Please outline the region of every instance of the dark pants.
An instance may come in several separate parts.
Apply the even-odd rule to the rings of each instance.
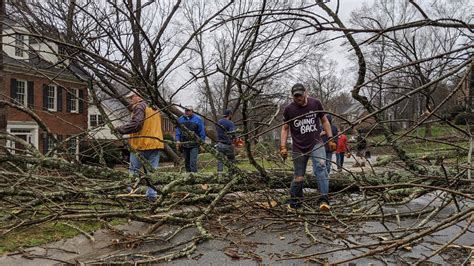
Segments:
[[[221,155],[227,157],[227,159],[233,162],[235,161],[235,154],[233,145],[229,144],[219,143],[215,146]],[[217,165],[217,169],[218,173],[219,173],[223,172],[224,166],[223,162],[220,160],[218,160]]]
[[[197,172],[197,160],[199,151],[199,147],[195,147],[189,148],[183,147],[183,156],[184,154],[186,172]]]
[[[336,162],[338,170],[342,169],[343,167],[344,160],[345,154],[344,152],[340,153],[337,153],[336,156]]]

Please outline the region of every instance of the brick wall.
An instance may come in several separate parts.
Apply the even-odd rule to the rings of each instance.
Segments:
[[[31,81],[33,82],[34,92],[34,102],[32,108],[34,111],[54,134],[60,135],[64,137],[77,134],[87,130],[88,123],[87,104],[87,100],[83,101],[82,113],[73,113],[67,112],[67,106],[66,97],[68,89],[71,88],[81,89],[83,92],[83,99],[87,99],[87,84],[83,84],[58,80],[57,83],[65,89],[62,92],[62,111],[50,112],[43,109],[43,85],[51,83],[48,79],[39,77],[16,73],[10,73],[6,72],[3,78],[3,85],[6,97],[9,101],[11,93],[11,80],[13,79]],[[34,121],[29,115],[14,108],[7,108],[7,121]],[[43,135],[40,129],[38,138],[40,151],[43,152]]]

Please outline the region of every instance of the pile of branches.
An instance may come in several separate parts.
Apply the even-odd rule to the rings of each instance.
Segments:
[[[287,197],[287,186],[292,177],[290,173],[274,173],[268,183],[263,183],[257,173],[247,173],[235,169],[235,174],[222,176],[210,174],[160,172],[142,176],[143,185],[152,185],[158,190],[158,198],[154,201],[147,200],[142,193],[129,194],[126,189],[134,180],[124,171],[72,163],[59,158],[37,158],[19,155],[2,157],[0,196],[2,217],[0,234],[4,237],[19,231],[48,222],[89,221],[106,222],[115,218],[124,218],[149,224],[148,231],[137,237],[124,236],[122,242],[132,242],[134,247],[158,240],[157,236],[166,225],[173,225],[175,229],[164,239],[169,242],[187,229],[194,228],[194,234],[170,248],[160,248],[142,253],[136,252],[101,258],[100,262],[114,263],[133,262],[144,263],[166,261],[185,256],[191,256],[201,242],[222,236],[223,232],[231,231],[231,225],[246,228],[264,226],[268,223],[281,226],[299,225],[305,228],[305,233],[315,246],[323,240],[311,233],[312,228],[326,228],[331,232],[337,230],[338,248],[316,254],[286,256],[282,259],[316,258],[324,254],[336,253],[341,250],[354,250],[362,253],[337,262],[341,263],[368,256],[372,257],[389,253],[399,248],[414,245],[425,236],[434,234],[448,227],[466,221],[467,225],[461,232],[466,233],[472,221],[474,198],[464,171],[455,176],[449,175],[414,175],[408,172],[402,174],[391,171],[376,174],[358,173],[334,175],[331,197],[334,203],[331,213],[320,213],[315,205],[318,193],[313,190],[307,194],[303,209],[296,215],[287,211],[284,202]],[[348,239],[346,233],[370,221],[379,221],[386,229],[383,240],[360,243]],[[431,192],[437,192],[434,200],[416,209],[394,212],[395,208],[404,206],[412,200]],[[218,231],[215,224],[224,214],[228,220]],[[416,218],[416,225],[405,226],[399,224],[408,218]],[[399,221],[397,230],[385,225]],[[443,245],[431,255],[435,256],[448,246]],[[451,238],[450,244],[462,235],[461,233]],[[309,178],[307,187],[314,186]],[[454,204],[455,208],[448,208]]]
[[[472,79],[472,45],[468,41],[472,33],[470,21],[452,19],[450,14],[431,14],[414,1],[408,1],[413,17],[394,21],[382,21],[387,15],[362,19],[376,11],[393,9],[377,7],[364,13],[353,28],[347,27],[338,15],[339,0],[334,9],[323,1],[293,8],[271,0],[249,6],[241,1],[230,1],[210,7],[189,1],[185,4],[178,1],[173,5],[161,1],[100,2],[89,1],[45,2],[11,1],[7,10],[2,2],[2,12],[30,32],[25,34],[48,47],[52,44],[63,47],[66,52],[56,57],[65,59],[50,67],[60,69],[53,75],[40,66],[24,65],[32,72],[59,86],[57,79],[64,72],[81,73],[75,77],[88,87],[89,96],[105,119],[105,125],[116,134],[114,121],[108,117],[101,103],[103,96],[115,99],[128,107],[124,94],[131,86],[178,127],[177,118],[182,114],[173,97],[181,91],[191,96],[191,84],[202,90],[203,102],[212,110],[206,119],[216,122],[219,113],[215,101],[238,114],[246,159],[257,171],[248,173],[225,159],[210,145],[201,143],[206,152],[223,161],[230,170],[224,177],[211,174],[148,172],[136,180],[125,171],[105,167],[82,164],[72,156],[56,156],[54,152],[43,154],[29,143],[11,134],[0,133],[1,141],[15,142],[26,149],[19,151],[3,150],[0,159],[0,237],[48,222],[99,221],[107,224],[109,219],[122,218],[149,224],[149,229],[140,236],[124,236],[123,242],[139,245],[157,240],[169,242],[180,237],[187,239],[169,247],[143,252],[134,252],[101,258],[98,263],[148,263],[166,261],[193,254],[200,243],[232,232],[232,225],[249,224],[258,228],[278,227],[286,231],[294,225],[303,228],[310,245],[329,244],[314,233],[315,227],[333,233],[333,249],[318,253],[290,255],[280,259],[318,259],[343,250],[355,251],[351,257],[330,261],[337,264],[367,257],[383,257],[397,249],[415,246],[422,239],[454,225],[463,225],[461,230],[419,262],[441,253],[460,237],[469,232],[473,218],[472,169],[471,157],[474,141],[469,126],[463,128],[442,117],[440,110]],[[296,215],[285,210],[284,204],[292,174],[285,163],[274,158],[275,150],[262,148],[257,152],[258,138],[280,126],[280,105],[287,100],[289,72],[298,72],[296,66],[306,67],[313,58],[324,60],[314,48],[344,37],[355,56],[357,75],[350,94],[367,112],[351,121],[334,113],[346,126],[346,133],[369,120],[373,122],[368,134],[377,128],[383,136],[383,142],[371,144],[389,146],[394,155],[381,163],[383,170],[374,166],[357,171],[347,169],[331,175],[331,198],[335,202],[330,213],[320,213],[314,205],[318,192],[307,193],[303,210]],[[413,131],[440,122],[452,127],[458,141],[469,142],[469,148],[456,144],[453,139],[441,140],[426,138],[421,141],[452,146],[449,156],[465,161],[450,162],[438,153],[418,158],[406,152],[403,145]],[[56,115],[37,107],[29,108],[15,103],[15,99],[2,100],[0,106],[18,109],[32,118],[47,137],[60,141],[40,118]],[[421,108],[410,121],[413,125],[400,135],[395,135],[390,126],[395,123],[386,113],[408,112],[414,98],[422,99],[415,103]],[[188,58],[200,58],[189,65],[190,78],[170,91],[168,82],[173,71],[187,62]],[[126,188],[133,184],[155,187],[159,195],[155,201],[147,201],[141,193],[129,194]],[[381,232],[359,231],[365,238],[357,241],[347,236],[365,223],[379,222],[385,230]],[[410,34],[422,32],[421,37],[440,34],[445,31],[446,42],[419,50],[415,48],[432,42]],[[434,199],[414,210],[402,209],[413,200],[425,195],[433,195]],[[222,34],[222,41],[234,41],[221,46],[217,40],[215,50],[204,48],[208,40]],[[280,170],[266,169],[260,159],[279,161]],[[449,86],[450,90],[441,101],[433,101],[436,90]],[[372,55],[382,54],[388,48],[391,61],[379,62]],[[337,32],[341,34],[332,39],[317,36],[322,32]],[[17,27],[2,21],[1,25],[16,35]],[[175,226],[171,233],[157,237],[169,224]],[[415,224],[405,225],[402,220],[415,218]],[[94,130],[83,129],[81,135],[90,136]],[[308,177],[306,188],[316,187]],[[224,84],[223,89],[218,91],[212,84]],[[187,229],[194,229],[192,236],[185,234]],[[221,31],[213,37],[204,34]],[[396,230],[388,224],[398,223]],[[460,39],[452,42],[454,33]],[[58,144],[58,154],[64,152]],[[116,133],[119,140],[126,141]]]

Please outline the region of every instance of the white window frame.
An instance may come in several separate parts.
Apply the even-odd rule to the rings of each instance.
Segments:
[[[28,90],[27,81],[25,80],[17,80],[16,83],[16,96],[15,94],[16,99],[14,99],[18,104],[23,106],[27,106],[28,102]],[[22,100],[20,103],[19,98],[19,90],[18,90],[20,82],[21,83],[23,84],[23,89]]]
[[[70,94],[72,95],[70,99],[70,103],[68,103],[71,108],[70,107],[70,112],[73,113],[79,113],[79,89],[73,88],[70,89]],[[75,107],[73,110],[72,105],[73,107],[72,103],[76,104],[75,105]]]
[[[39,127],[35,122],[25,121],[8,121],[7,128],[7,132],[11,134],[12,134],[12,131],[19,130],[29,130],[28,136],[27,140],[35,147],[38,149],[39,145],[39,140],[38,136],[39,132]],[[7,140],[6,147],[13,149],[10,151],[14,154],[15,143],[11,141]]]
[[[48,135],[47,138],[48,138],[48,142],[47,151],[45,152],[51,152],[49,151],[53,150],[56,145],[54,144],[56,144],[54,138],[52,136]]]
[[[90,114],[89,117],[89,123],[90,127],[97,127],[98,125],[98,118],[96,114]],[[94,120],[91,118],[94,118],[95,122],[95,125],[92,124],[92,120]]]
[[[15,56],[24,58],[25,48],[25,39],[26,41],[25,35],[24,35],[17,33],[13,36],[15,36]]]
[[[47,106],[48,111],[57,111],[57,86],[52,84],[47,85],[48,88],[47,93]],[[51,87],[54,91],[53,107],[51,109],[50,104],[50,99],[51,99],[50,95],[50,91]]]
[[[78,137],[76,136],[69,138],[67,144],[67,152],[70,154],[74,154],[76,159],[78,159],[79,153],[79,144]],[[74,142],[74,150],[72,150],[73,145],[72,147],[72,142]]]
[[[101,114],[90,114],[89,117],[89,125],[91,128],[94,127],[101,127],[105,125],[104,120]],[[95,121],[95,125],[92,124],[93,117]]]

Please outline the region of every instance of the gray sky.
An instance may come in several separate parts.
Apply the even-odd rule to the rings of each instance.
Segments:
[[[345,69],[350,66],[351,62],[347,59],[351,52],[352,51],[348,51],[348,48],[341,47],[342,43],[346,40],[343,37],[342,39],[331,42],[331,53],[330,51],[331,58],[337,61],[339,70]],[[363,3],[371,3],[375,0],[340,0],[340,5],[339,16],[345,25],[350,26],[349,21],[351,12],[356,9],[362,7]],[[190,97],[190,92],[188,88],[176,95],[175,102],[179,103],[183,105],[197,105],[197,93],[192,93],[194,97]],[[336,0],[331,0],[331,2],[327,4],[334,10],[336,7]],[[334,33],[334,37],[343,34],[338,32],[339,33]],[[327,16],[321,9],[320,15]],[[348,80],[349,86],[352,84],[352,80]],[[351,73],[347,73],[350,75],[345,75],[351,77]]]
[[[362,8],[363,3],[372,3],[374,0],[368,0],[364,1],[358,0],[340,0],[340,7],[339,16],[345,25],[348,27],[350,26],[349,21],[351,12],[356,9]],[[331,50],[331,54],[333,59],[337,61],[339,69],[345,68],[351,63],[347,58],[350,52],[347,47],[345,48],[341,47],[342,39],[338,41],[333,42],[333,46]],[[334,0],[333,0],[330,5],[334,10],[336,5]],[[338,35],[343,34],[341,33],[337,33]]]

